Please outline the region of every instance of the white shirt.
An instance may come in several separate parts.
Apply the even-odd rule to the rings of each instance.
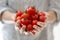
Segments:
[[[59,20],[59,15],[60,11],[59,13],[60,7],[59,3],[60,5],[60,0],[0,0],[0,11],[1,9],[0,13],[5,10],[11,10],[15,11],[20,10],[24,10],[29,6],[35,6],[38,10],[42,11],[46,11],[50,9],[51,10],[55,10],[58,14],[58,18]],[[53,33],[52,32],[53,28],[54,27],[50,26],[46,28],[39,34],[40,35],[36,38],[34,38],[31,36],[20,35],[20,40],[53,40]],[[14,24],[2,24],[4,25],[2,29],[3,36],[3,40],[19,40],[17,37],[18,34],[16,32],[14,28]],[[7,5],[7,3],[8,3],[8,4]],[[49,35],[48,36],[48,34],[49,34]]]

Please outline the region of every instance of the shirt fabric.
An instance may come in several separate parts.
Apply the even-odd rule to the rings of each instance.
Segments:
[[[60,0],[0,0],[0,13],[5,10],[13,10],[13,11],[22,10],[22,11],[25,10],[28,6],[35,6],[36,7],[36,9],[40,10],[40,11],[46,11],[50,9],[50,10],[53,10],[57,12],[58,15],[58,20],[60,15],[59,12],[60,13],[59,10],[60,10],[60,5],[59,4],[60,4]],[[9,24],[8,23],[3,24],[2,33],[3,33],[3,40],[53,40],[54,38],[53,38],[53,31],[52,31],[53,30],[53,26],[50,25],[44,29],[40,34],[38,34],[38,36],[35,38],[33,36],[30,35],[29,36],[26,36],[26,35],[20,35],[20,36],[18,34],[17,31],[15,30],[14,25],[13,23]],[[18,36],[19,36],[19,37]]]

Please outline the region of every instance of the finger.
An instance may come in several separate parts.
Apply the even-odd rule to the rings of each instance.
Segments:
[[[18,27],[19,29],[23,26],[20,24],[20,20],[17,20],[16,23],[16,27]]]
[[[26,35],[30,35],[29,34],[28,30],[26,33],[26,26],[24,24],[22,28],[24,34]]]
[[[16,31],[19,30],[19,29],[16,25],[15,28]]]
[[[16,20],[18,21],[15,23],[20,24],[20,20]]]
[[[17,27],[20,25],[20,20],[17,20],[15,24]]]
[[[36,25],[35,25],[33,26],[34,30],[38,31],[42,29]]]
[[[31,33],[24,31],[25,36],[26,35],[29,35]]]
[[[20,34],[24,34],[25,26],[24,24],[23,27],[19,30],[20,32]]]
[[[26,27],[25,25],[22,25],[22,30],[25,31]]]
[[[35,35],[37,32],[38,31],[34,30],[30,32],[31,35]]]
[[[37,22],[37,26],[38,25],[44,28],[45,27],[47,26],[47,23],[43,22]]]
[[[42,26],[41,27],[40,30],[41,28],[41,32],[46,26],[47,28],[47,23],[39,22],[38,21],[38,25]]]
[[[19,30],[20,34],[23,34],[23,32],[22,28]]]
[[[17,20],[19,21],[16,21],[15,25],[15,29],[18,30],[20,29],[19,24],[20,26],[19,22],[21,21]]]

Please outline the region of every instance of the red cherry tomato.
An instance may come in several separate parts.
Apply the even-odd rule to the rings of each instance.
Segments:
[[[31,7],[30,6],[27,10],[27,11],[30,15],[34,15],[36,13],[36,9]]]
[[[28,13],[24,13],[23,15],[26,19],[27,17],[28,19],[29,15]]]
[[[24,18],[28,18],[29,16],[30,15],[25,13],[21,15],[20,19]]]
[[[32,20],[29,20],[29,24],[33,23],[32,22]]]
[[[45,22],[46,17],[44,16],[40,16],[39,19],[41,22]]]
[[[27,18],[30,20],[32,20],[32,17],[30,16]]]
[[[26,18],[22,18],[20,21],[20,23],[24,25],[28,25],[29,24],[29,20]]]
[[[45,16],[45,13],[43,12],[39,12],[38,15],[41,16]]]
[[[32,31],[33,29],[32,23],[31,25],[30,23],[27,27],[27,28],[28,31]]]
[[[37,20],[38,19],[38,15],[36,14],[31,16],[33,17],[32,18],[33,20]]]
[[[37,25],[37,20],[33,20],[32,23],[33,25]]]
[[[15,22],[18,20],[20,20],[20,16],[19,15],[16,19],[15,17]]]
[[[16,17],[21,16],[22,15],[22,11],[18,11],[18,14],[17,12]]]

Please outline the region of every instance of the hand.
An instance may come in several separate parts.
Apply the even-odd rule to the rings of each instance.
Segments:
[[[35,25],[33,26],[34,30],[30,32],[26,32],[25,30],[25,26],[24,24],[22,28],[18,26],[20,26],[20,21],[18,20],[16,21],[16,25],[15,29],[20,31],[21,34],[29,35],[30,34],[34,35],[39,32],[40,32],[47,26],[46,22],[37,22],[38,25]]]
[[[22,34],[32,34],[32,35],[35,35],[36,33],[41,32],[48,24],[47,24],[47,20],[48,22],[53,23],[54,21],[56,21],[56,16],[55,13],[53,11],[46,12],[46,17],[47,19],[46,19],[46,22],[37,22],[37,25],[35,25],[33,26],[34,30],[30,32],[27,32],[25,31],[25,25],[23,25],[23,27],[21,28],[19,27],[20,26],[20,21],[18,20],[16,21],[16,28],[17,28],[17,30],[20,30],[20,33],[22,33]],[[37,26],[37,27],[36,27]],[[19,27],[19,28],[18,27]]]

